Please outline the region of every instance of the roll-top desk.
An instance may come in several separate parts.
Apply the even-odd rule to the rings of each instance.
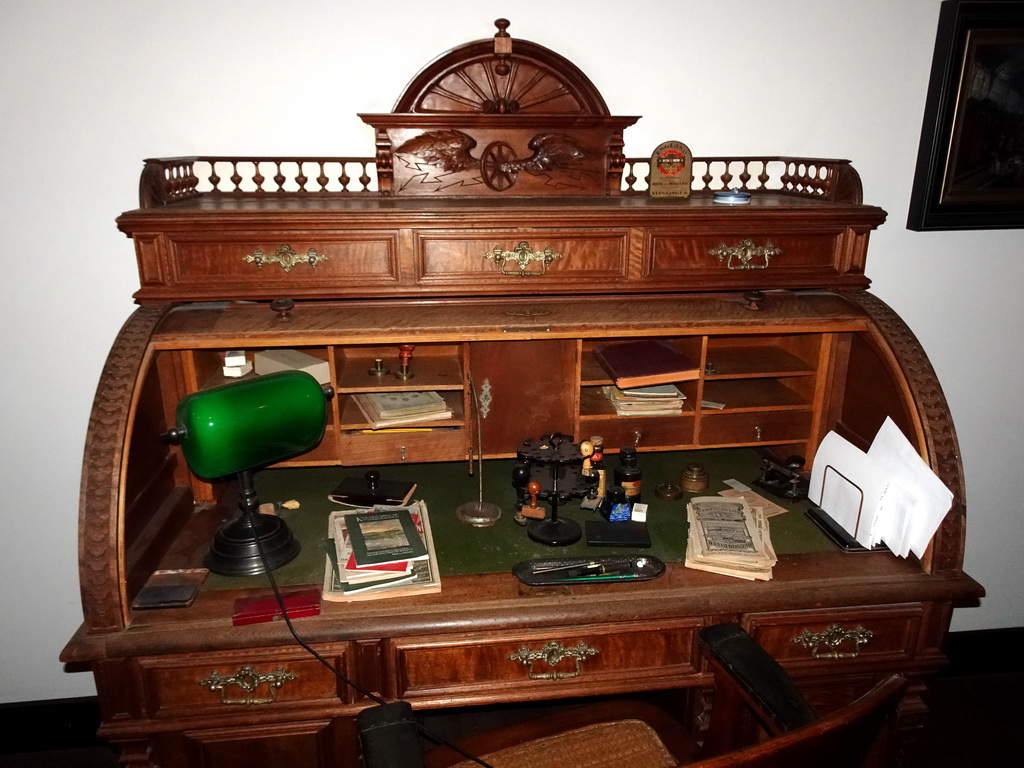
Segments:
[[[146,161],[138,207],[117,220],[135,244],[140,277],[139,306],[117,337],[102,375],[88,431],[81,492],[80,561],[84,622],[62,656],[92,667],[103,712],[102,732],[132,766],[355,765],[352,716],[370,703],[300,649],[281,622],[232,627],[232,606],[238,597],[267,591],[264,584],[205,588],[187,609],[134,610],[131,601],[156,570],[200,564],[211,531],[205,520],[232,506],[231,487],[192,476],[177,449],[160,441],[180,397],[221,380],[224,351],[296,348],[326,362],[334,389],[326,434],[318,447],[286,464],[306,473],[336,466],[404,465],[411,477],[423,463],[460,462],[471,498],[473,459],[508,459],[524,439],[557,431],[576,436],[602,435],[612,456],[625,443],[654,454],[768,450],[814,459],[815,447],[830,429],[865,447],[886,416],[891,416],[954,494],[953,506],[921,561],[879,553],[849,555],[825,546],[781,555],[771,582],[753,583],[688,569],[674,560],[663,577],[640,585],[589,585],[553,594],[522,588],[504,566],[465,574],[444,564],[441,593],[358,603],[324,603],[320,615],[295,622],[306,640],[364,688],[428,709],[636,692],[689,691],[688,715],[699,720],[708,704],[709,677],[694,646],[696,629],[721,620],[739,621],[789,667],[818,707],[838,706],[893,670],[912,680],[897,726],[875,757],[888,762],[925,715],[925,681],[945,664],[941,649],[953,607],[977,601],[982,588],[962,572],[965,508],[957,439],[939,383],[915,336],[892,310],[865,290],[868,235],[886,219],[884,211],[862,203],[859,177],[846,161],[786,157],[694,158],[690,197],[650,196],[650,162],[623,156],[623,130],[637,118],[611,116],[597,90],[575,66],[543,46],[510,38],[501,24],[498,36],[454,49],[418,74],[390,114],[362,116],[376,131],[376,157],[295,158],[197,157]],[[700,362],[700,378],[682,384],[688,403],[682,417],[617,417],[599,391],[610,382],[591,354],[601,342],[632,338],[665,338]],[[455,413],[444,429],[371,434],[351,395],[374,390],[438,390]],[[601,650],[575,674],[540,676],[507,658],[522,648],[585,643]],[[366,371],[377,356],[396,360],[398,344],[414,345],[415,379],[371,379]],[[736,187],[753,193],[748,206],[715,205],[711,191]],[[217,690],[201,683],[215,673],[236,683]],[[486,391],[487,416],[476,420],[472,406]],[[500,535],[523,538],[506,513]]]

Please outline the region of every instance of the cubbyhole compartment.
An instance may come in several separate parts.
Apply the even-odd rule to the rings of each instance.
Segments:
[[[400,425],[396,425],[395,429],[408,430],[434,428],[449,428],[460,427],[465,424],[463,392],[459,391],[447,390],[436,390],[441,396],[452,411],[452,418],[430,421],[416,422]],[[338,394],[340,421],[339,426],[341,430],[350,430],[360,431],[372,429],[366,417],[353,398],[354,392],[343,392]]]
[[[395,375],[401,368],[398,344],[386,346],[350,346],[338,347],[335,351],[336,387],[339,392],[405,391],[426,390],[464,390],[463,364],[463,346],[459,344],[418,344],[414,346],[409,367],[412,377],[404,379]],[[388,369],[387,373],[379,374],[371,373],[376,359],[380,359],[383,366]]]
[[[598,339],[587,339],[582,341],[580,365],[580,386],[594,386],[612,384],[612,378],[596,358],[593,353],[595,347],[639,340],[643,338],[657,338],[670,344],[692,360],[696,368],[700,369],[702,358],[703,336],[686,336],[682,337],[621,337]]]
[[[323,346],[305,346],[283,345],[276,347],[217,349],[196,349],[183,352],[183,360],[186,388],[190,391],[197,391],[232,382],[242,378],[258,375],[255,367],[257,355],[262,352],[281,352],[291,350],[302,353],[312,359],[330,364],[330,348]],[[246,360],[254,369],[240,377],[229,376],[224,373],[226,356],[230,352],[243,352]],[[323,384],[328,384],[332,377],[328,367],[325,372],[311,370]]]
[[[756,335],[718,336],[709,337],[705,365],[706,375],[711,378],[774,376],[813,376],[817,370],[822,338],[820,334]]]
[[[759,410],[790,410],[810,407],[813,400],[813,378],[801,376],[794,377],[705,380],[703,390],[703,400],[707,403],[715,403],[723,407],[719,408],[705,405],[705,411],[713,412]]]

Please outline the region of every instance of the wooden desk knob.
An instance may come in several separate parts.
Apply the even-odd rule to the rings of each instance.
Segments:
[[[278,320],[287,320],[290,312],[294,307],[294,301],[286,298],[280,298],[270,301],[270,308],[278,314]]]
[[[763,291],[753,290],[743,293],[743,299],[747,302],[745,308],[752,311],[758,311],[761,309],[766,297]]]

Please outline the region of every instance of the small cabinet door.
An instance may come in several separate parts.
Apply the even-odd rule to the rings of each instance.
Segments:
[[[571,436],[577,407],[576,399],[565,394],[576,390],[577,372],[577,341],[568,339],[533,339],[470,343],[470,369],[480,407],[480,423],[484,455],[511,455],[524,440],[558,432]],[[472,425],[475,431],[475,415]]]

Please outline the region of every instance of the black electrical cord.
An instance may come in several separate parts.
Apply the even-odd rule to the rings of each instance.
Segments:
[[[344,683],[378,704],[385,705],[387,701],[353,681],[341,673],[326,659],[306,642],[296,631],[289,615],[281,592],[272,571],[269,567],[262,542],[258,535],[254,535],[257,549],[269,582],[276,599],[284,621],[290,633],[298,644]],[[437,744],[448,747],[467,759],[472,761],[485,768],[493,768],[490,764],[464,750],[455,744],[427,729],[423,724],[417,720],[413,722],[417,729],[423,736]],[[256,509],[246,508],[246,515],[260,514]]]

